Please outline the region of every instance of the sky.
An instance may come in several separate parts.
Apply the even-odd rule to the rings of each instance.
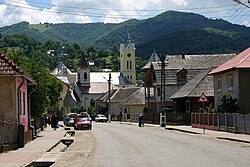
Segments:
[[[131,19],[138,19],[140,20],[150,18],[166,11],[172,10],[186,12],[191,12],[203,15],[206,17],[213,19],[223,19],[235,24],[244,25],[250,27],[250,0],[237,0],[243,3],[239,4],[231,0],[0,0],[0,27],[7,26],[23,21],[27,21],[31,24],[36,24],[48,22],[49,23],[91,23],[95,22],[114,23],[119,23]]]

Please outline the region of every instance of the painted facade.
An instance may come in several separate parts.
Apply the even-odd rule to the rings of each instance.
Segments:
[[[226,62],[210,72],[209,74],[213,75],[214,79],[215,108],[218,110],[221,103],[220,100],[223,95],[228,94],[237,99],[237,103],[239,107],[239,110],[234,112],[237,112],[241,114],[246,114],[250,113],[249,107],[250,99],[250,93],[249,89],[250,77],[250,47],[240,53]]]
[[[29,86],[34,89],[35,83],[27,74],[10,59],[1,53],[0,56],[0,112],[0,120],[5,121],[10,121],[14,123],[19,126],[20,125],[24,126],[24,138],[25,144],[32,139],[32,136],[30,124],[30,120],[31,112],[29,106],[30,101],[29,96],[31,92],[27,91]]]

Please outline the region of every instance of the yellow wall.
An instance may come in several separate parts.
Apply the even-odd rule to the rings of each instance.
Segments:
[[[131,82],[135,84],[136,82],[136,77],[135,60],[135,49],[134,44],[130,43],[126,46],[126,48],[124,44],[121,44],[120,49],[120,58],[121,64],[120,69],[124,76],[125,77]],[[127,62],[130,61],[132,62],[132,69],[127,69]],[[132,79],[126,77],[128,76],[132,76]],[[128,54],[131,54],[130,58],[129,56],[128,58]]]

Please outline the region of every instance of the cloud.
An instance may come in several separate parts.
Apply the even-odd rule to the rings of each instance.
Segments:
[[[28,1],[26,0],[5,0],[3,4],[0,4],[0,26],[10,25],[22,21],[27,21],[33,24],[44,23],[44,22],[55,23],[87,23],[94,22],[117,23],[133,18],[140,19],[145,19],[156,15],[168,10],[172,10],[183,9],[179,11],[184,11],[205,14],[205,16],[210,17],[222,18],[232,7],[222,7],[217,9],[207,8],[213,6],[221,6],[229,4],[236,4],[232,1],[224,0],[211,0],[207,1],[195,0],[125,0],[57,0],[47,0],[40,2],[33,0]],[[46,5],[42,3],[48,3]],[[199,8],[201,9],[194,9]]]

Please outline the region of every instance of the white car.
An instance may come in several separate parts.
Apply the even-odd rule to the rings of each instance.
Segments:
[[[107,117],[106,116],[102,114],[98,114],[95,118],[95,121],[98,122],[107,122]]]

